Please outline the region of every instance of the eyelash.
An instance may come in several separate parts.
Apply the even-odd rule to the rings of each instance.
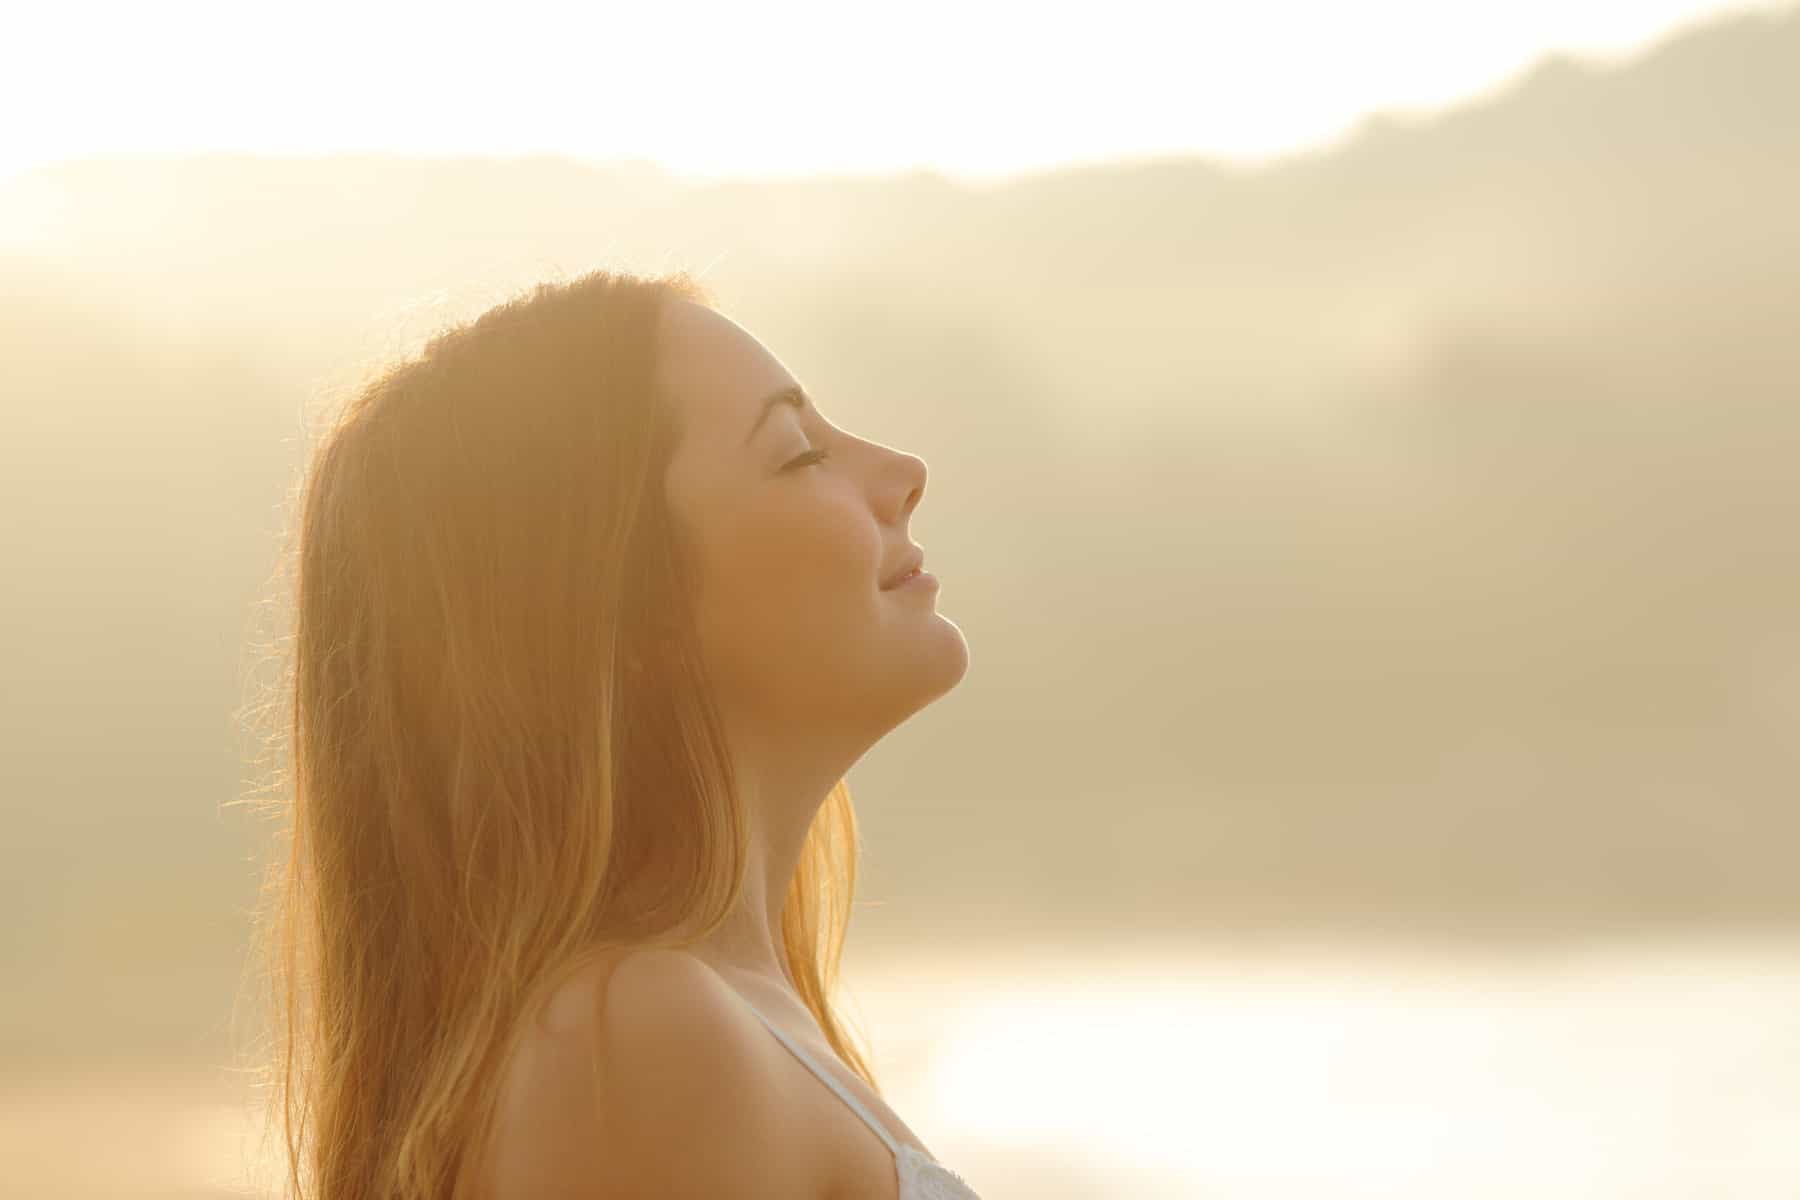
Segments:
[[[829,451],[822,449],[815,449],[801,455],[784,465],[783,471],[793,470],[802,465],[810,465],[821,462],[830,457]]]

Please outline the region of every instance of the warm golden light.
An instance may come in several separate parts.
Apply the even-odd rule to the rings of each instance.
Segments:
[[[887,172],[922,167],[973,179],[1072,162],[1188,154],[1254,163],[1330,140],[1369,112],[1432,109],[1495,86],[1551,51],[1613,60],[1704,16],[1771,5],[1750,0],[1537,0],[1489,6],[1402,0],[1214,7],[1137,0],[1108,6],[1104,21],[1085,9],[1021,3],[918,3],[897,11],[808,0],[781,3],[576,7],[530,3],[499,9],[320,3],[304,12],[210,1],[151,8],[116,6],[98,30],[87,7],[38,5],[12,33],[16,53],[0,81],[0,105],[33,119],[13,122],[0,151],[0,177],[38,163],[97,155],[239,151],[280,156],[375,150],[410,155],[557,155],[600,160],[643,157],[690,176]]]
[[[310,735],[319,862],[273,854],[338,897],[324,937],[347,1179],[380,1174],[387,1127],[428,1114],[414,1197],[439,1196],[494,1038],[563,943],[519,914],[591,942],[613,848],[661,849],[644,820],[615,842],[588,819],[709,785],[695,695],[678,695],[686,654],[593,657],[624,590],[593,540],[658,506],[585,507],[628,483],[702,532],[707,663],[777,735],[740,742],[807,763],[769,779],[823,779],[860,840],[842,996],[897,1117],[986,1200],[1672,1200],[1800,1197],[1800,387],[1800,5],[1694,0],[1046,5],[352,6],[38,6],[7,24],[0,147],[0,838],[0,1190],[62,1199],[279,1195],[248,1077],[267,1031],[241,974],[270,831],[250,801],[289,805],[285,737]],[[485,343],[438,336],[536,288],[605,268],[692,273],[745,337],[699,318],[656,364],[649,307],[505,308]],[[282,722],[296,524],[314,540],[307,719]],[[805,970],[748,975],[790,1034],[824,1011]],[[671,399],[690,452],[659,480],[645,465]],[[815,399],[745,436],[754,400],[794,381]],[[914,544],[942,583],[878,591]],[[319,445],[335,473],[297,514],[297,480]],[[814,801],[786,783],[749,791],[764,807]],[[777,909],[784,870],[752,871]],[[444,357],[382,375],[429,344]]]

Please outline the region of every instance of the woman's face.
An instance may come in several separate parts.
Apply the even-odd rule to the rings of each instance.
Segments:
[[[928,580],[884,591],[881,583],[905,565],[916,548],[907,526],[926,485],[927,465],[917,457],[855,436],[833,425],[810,404],[766,403],[769,397],[800,386],[770,351],[729,318],[700,304],[676,299],[665,309],[659,345],[660,380],[677,408],[685,431],[664,479],[668,502],[699,556],[695,611],[702,654],[733,716],[765,731],[832,730],[873,741],[960,681],[969,662],[962,631],[937,612],[938,590]]]

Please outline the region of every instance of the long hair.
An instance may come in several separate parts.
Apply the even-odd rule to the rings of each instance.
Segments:
[[[662,307],[676,296],[712,306],[707,290],[684,272],[654,278],[598,269],[569,282],[544,283],[432,338],[415,357],[383,368],[336,412],[304,463],[288,544],[294,587],[272,741],[292,754],[264,800],[276,818],[249,962],[269,1021],[251,1067],[266,1091],[266,1134],[282,1135],[283,1193],[297,1200],[457,1200],[470,1194],[494,1117],[501,1072],[531,1012],[581,963],[612,945],[681,946],[717,929],[743,893],[748,833],[716,706],[693,641],[691,557],[663,497],[664,469],[682,433],[677,411],[657,385],[655,332]],[[780,934],[799,993],[838,1054],[879,1094],[877,1081],[832,1008],[856,878],[857,828],[847,783],[839,779],[816,816],[785,898]]]

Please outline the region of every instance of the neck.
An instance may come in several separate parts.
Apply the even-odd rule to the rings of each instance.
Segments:
[[[784,991],[794,991],[793,973],[780,933],[780,900],[771,898],[775,889],[768,884],[773,873],[766,854],[759,854],[753,836],[751,859],[747,866],[743,895],[724,923],[687,949],[719,971],[739,977],[748,977]],[[781,894],[793,870],[790,864],[780,879]]]
[[[816,745],[797,747],[765,732],[755,738],[741,733],[732,739],[734,761],[755,766],[738,771],[739,788],[748,827],[748,846],[745,878],[739,901],[722,924],[689,948],[710,965],[793,997],[798,994],[781,931],[788,890],[819,809],[856,756],[838,753],[823,756]]]

